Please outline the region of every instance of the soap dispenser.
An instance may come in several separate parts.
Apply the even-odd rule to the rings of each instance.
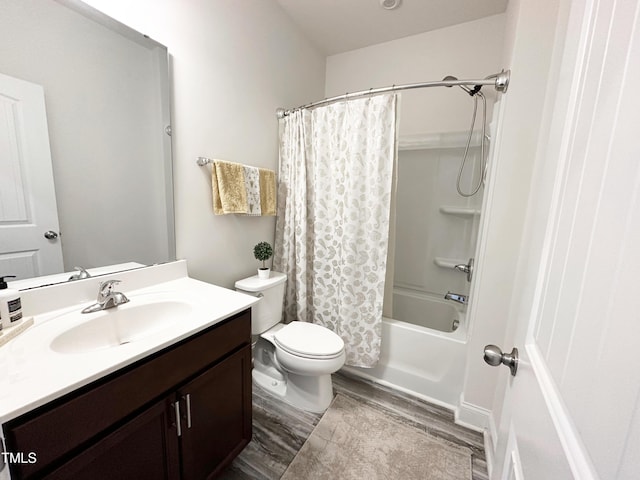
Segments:
[[[7,278],[15,278],[15,276],[2,276],[0,279],[0,323],[3,329],[16,325],[22,318],[22,308],[20,294],[19,290],[9,288],[5,280]]]

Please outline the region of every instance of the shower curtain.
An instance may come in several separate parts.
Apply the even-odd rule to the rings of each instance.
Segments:
[[[385,95],[333,104],[311,110],[301,109],[284,118],[281,124],[278,199],[274,268],[288,275],[284,307],[284,322],[298,320],[316,323],[331,329],[345,341],[346,365],[372,367],[377,363],[380,351],[382,311],[388,244],[392,175],[396,153],[396,95]]]

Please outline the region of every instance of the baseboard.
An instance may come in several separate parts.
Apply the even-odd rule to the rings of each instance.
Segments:
[[[465,401],[461,393],[459,406],[455,412],[455,422],[460,425],[483,433],[483,438],[487,467],[489,478],[492,478],[493,464],[497,439],[497,434],[495,422],[491,411]]]
[[[489,478],[492,478],[493,465],[494,461],[497,444],[497,432],[495,423],[494,418],[491,412],[488,419],[488,427],[484,431],[484,443],[485,455],[488,473]]]
[[[491,416],[491,411],[465,401],[463,396],[461,393],[459,406],[456,410],[455,421],[458,424],[483,433],[489,426],[489,420]]]

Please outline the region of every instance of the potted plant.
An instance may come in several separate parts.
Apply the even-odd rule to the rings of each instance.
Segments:
[[[254,255],[256,259],[263,262],[263,266],[258,269],[258,277],[264,279],[270,278],[270,268],[266,266],[265,262],[273,255],[273,250],[271,245],[267,242],[262,241],[254,246]]]

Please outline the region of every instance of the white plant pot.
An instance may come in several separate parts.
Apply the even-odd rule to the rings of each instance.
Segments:
[[[261,279],[266,279],[270,278],[270,268],[259,268],[258,271],[258,277]]]

